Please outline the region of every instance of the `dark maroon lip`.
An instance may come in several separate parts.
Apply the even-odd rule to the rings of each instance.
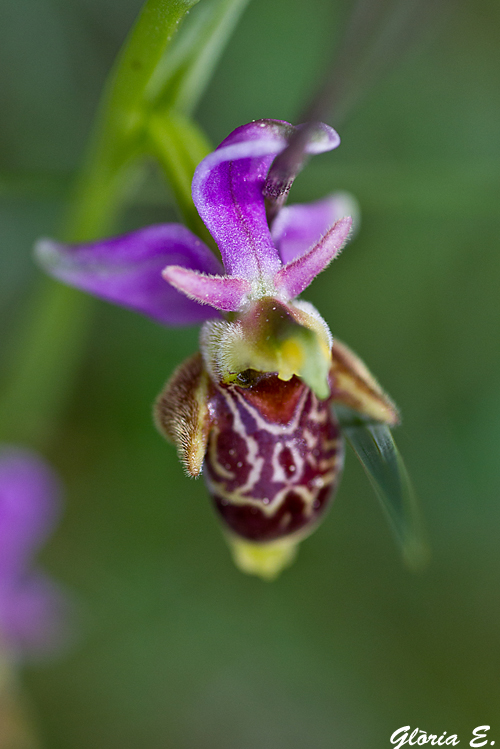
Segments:
[[[259,381],[254,387],[247,389],[231,386],[218,386],[212,396],[214,426],[210,435],[205,464],[204,475],[218,514],[234,534],[255,542],[268,542],[313,528],[327,508],[339,480],[343,461],[343,445],[339,427],[328,404],[319,400],[297,377],[285,383],[274,374]]]

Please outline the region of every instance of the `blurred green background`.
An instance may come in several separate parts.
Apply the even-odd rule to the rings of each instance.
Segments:
[[[421,499],[433,551],[430,567],[416,576],[405,569],[371,489],[353,454],[349,454],[342,486],[324,525],[302,546],[297,563],[272,584],[242,575],[233,567],[202,483],[186,479],[173,451],[151,425],[151,403],[175,365],[197,348],[197,329],[166,330],[128,312],[98,302],[88,347],[60,431],[48,455],[66,480],[67,502],[63,523],[42,556],[49,571],[73,591],[80,604],[80,631],[72,648],[57,661],[29,667],[24,677],[48,749],[383,749],[396,729],[406,724],[436,734],[457,733],[464,747],[476,725],[491,724],[490,739],[500,741],[500,551],[500,347],[497,340],[500,321],[500,137],[500,7],[495,0],[456,0],[434,16],[402,62],[373,87],[341,127],[342,147],[311,162],[294,185],[291,201],[315,199],[334,189],[350,189],[361,202],[362,228],[357,238],[305,294],[329,322],[334,334],[360,354],[400,406],[405,419],[396,436]],[[105,76],[142,3],[136,0],[3,0],[0,6],[0,290],[2,342],[8,342],[37,276],[29,254],[35,237],[58,232],[68,186],[78,164]],[[238,125],[261,116],[295,121],[336,40],[350,3],[331,0],[251,0],[196,115],[215,144]],[[175,218],[171,199],[153,177],[139,188],[119,228],[123,229]]]

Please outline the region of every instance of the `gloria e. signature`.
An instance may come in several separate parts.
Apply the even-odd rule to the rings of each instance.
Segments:
[[[456,746],[461,742],[456,734],[449,734],[445,731],[440,735],[427,733],[426,731],[417,727],[412,730],[410,726],[403,726],[395,731],[390,738],[391,744],[398,749],[406,745],[411,746],[422,746],[428,744],[435,746]],[[495,745],[495,741],[489,739],[488,734],[490,727],[489,725],[482,725],[473,729],[472,733],[472,737],[469,742],[469,747],[478,748],[488,745],[492,746]]]

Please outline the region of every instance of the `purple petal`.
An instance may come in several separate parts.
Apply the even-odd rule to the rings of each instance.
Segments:
[[[292,299],[299,295],[312,281],[339,253],[347,241],[353,220],[349,217],[345,217],[336,222],[331,228],[310,251],[284,266],[275,277],[275,285],[278,292],[284,293],[287,299]]]
[[[271,279],[281,267],[281,260],[271,238],[266,218],[265,203],[262,191],[269,168],[273,160],[286,146],[295,129],[287,123],[276,120],[259,120],[237,128],[220,145],[216,150],[202,161],[195,171],[192,188],[193,199],[200,215],[219,247],[227,274],[248,280],[261,279]],[[322,124],[307,148],[307,153],[319,153],[336,147],[340,141],[335,131]]]
[[[228,276],[209,276],[178,266],[168,266],[162,273],[164,279],[182,293],[202,304],[207,304],[219,310],[226,311],[236,311],[240,308],[245,298],[251,290],[251,285],[247,280]]]
[[[165,325],[179,325],[199,323],[218,314],[186,297],[164,282],[161,273],[165,266],[174,264],[211,274],[220,274],[223,268],[208,247],[185,227],[179,224],[152,225],[128,234],[87,244],[66,245],[47,240],[39,241],[35,249],[37,257],[44,269],[59,280],[114,303],[144,314]]]
[[[46,463],[29,451],[13,448],[4,448],[0,453],[0,583],[15,577],[25,566],[31,557],[48,536],[54,525],[59,514],[60,485],[58,479]]]
[[[279,252],[283,263],[287,263],[304,254],[313,247],[334,223],[342,217],[349,216],[353,218],[353,228],[354,232],[358,223],[359,208],[356,201],[349,193],[337,192],[324,199],[309,203],[286,206],[281,209],[273,223],[271,233],[274,242]]]
[[[9,650],[16,656],[51,651],[59,647],[69,634],[66,624],[69,610],[68,601],[61,589],[42,573],[34,572],[20,579],[9,588],[0,591],[0,627],[2,639]]]

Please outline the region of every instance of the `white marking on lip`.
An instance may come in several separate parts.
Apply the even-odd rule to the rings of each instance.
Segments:
[[[230,480],[234,480],[236,477],[234,473],[226,468],[218,459],[217,444],[217,440],[220,433],[219,428],[214,427],[210,437],[208,450],[209,454],[210,463],[214,471],[221,477]]]
[[[317,437],[315,437],[307,428],[303,430],[303,436],[307,446],[310,451],[317,443]]]

